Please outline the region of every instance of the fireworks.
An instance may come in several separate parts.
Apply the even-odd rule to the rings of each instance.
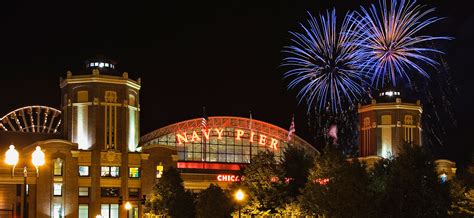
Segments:
[[[420,30],[442,19],[430,16],[434,9],[432,8],[425,10],[424,6],[416,5],[415,1],[395,0],[389,0],[390,4],[385,0],[380,0],[378,9],[374,4],[367,10],[363,8],[357,19],[359,26],[359,31],[354,33],[360,37],[356,44],[360,47],[360,55],[366,58],[364,61],[364,68],[368,73],[371,84],[376,87],[382,86],[387,82],[391,82],[395,87],[397,79],[406,79],[410,84],[410,73],[415,72],[429,79],[428,73],[423,68],[424,65],[436,66],[438,63],[427,55],[430,53],[442,53],[441,51],[426,46],[428,41],[450,39],[449,37],[437,37],[425,35],[417,36]]]
[[[304,100],[308,105],[308,113],[313,107],[318,111],[337,113],[343,111],[347,107],[354,104],[357,99],[364,93],[361,67],[362,59],[359,54],[357,44],[352,42],[358,37],[357,34],[346,34],[353,32],[357,26],[353,21],[352,13],[347,14],[344,19],[342,25],[338,31],[336,24],[336,11],[327,11],[326,15],[320,15],[319,20],[312,16],[307,20],[307,25],[301,24],[302,32],[291,32],[293,45],[285,47],[284,52],[289,55],[283,60],[283,65],[290,68],[284,75],[285,78],[291,78],[288,89],[299,88],[298,96],[300,104]]]

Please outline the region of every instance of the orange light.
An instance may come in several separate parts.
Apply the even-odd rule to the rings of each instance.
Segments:
[[[183,135],[179,134],[176,134],[178,142],[178,144],[182,144],[183,141],[187,143],[188,141],[186,133],[183,133]]]
[[[242,138],[240,137],[244,135],[244,131],[239,129],[237,129],[236,131],[237,135],[236,133],[236,139],[239,140]]]
[[[271,140],[270,147],[276,150],[277,150],[278,140],[277,140],[273,138]]]
[[[265,145],[266,143],[266,138],[268,137],[262,134],[260,134],[259,141],[260,146],[261,145]]]
[[[217,129],[216,127],[215,131],[216,131],[218,135],[218,139],[222,139],[222,134],[224,130],[225,129]]]
[[[249,141],[252,142],[254,142],[254,138],[255,134],[254,132],[251,132]]]
[[[201,141],[201,139],[196,132],[197,131],[193,131],[193,133],[191,141],[193,142],[197,142]]]

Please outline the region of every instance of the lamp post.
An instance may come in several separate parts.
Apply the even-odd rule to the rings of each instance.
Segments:
[[[12,179],[14,175],[14,170],[19,160],[19,154],[14,145],[10,145],[9,149],[5,154],[5,163],[8,165],[12,166]],[[36,172],[37,178],[39,175],[39,167],[45,164],[45,155],[40,146],[36,146],[35,150],[32,154],[32,163],[35,167],[36,168]],[[23,181],[24,185],[23,206],[23,216],[26,217],[26,212],[28,211],[27,204],[27,199],[26,195],[27,191],[27,166],[25,161],[25,164],[23,168]]]
[[[131,203],[128,201],[127,201],[124,206],[127,212],[127,218],[131,217],[130,216],[130,210],[132,207]]]
[[[235,194],[234,196],[237,201],[239,205],[238,210],[238,215],[239,213],[238,217],[240,218],[241,216],[241,203],[244,198],[245,198],[245,194],[240,188]]]

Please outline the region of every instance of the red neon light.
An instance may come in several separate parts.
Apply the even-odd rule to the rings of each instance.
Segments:
[[[202,169],[221,170],[231,170],[236,171],[240,170],[240,166],[239,164],[215,163],[192,162],[178,162],[177,165],[178,168],[183,169]]]
[[[221,174],[217,175],[217,180],[220,181],[229,182],[233,182],[240,181],[240,177],[236,175],[226,174]]]

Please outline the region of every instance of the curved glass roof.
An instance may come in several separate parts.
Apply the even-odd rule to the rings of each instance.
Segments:
[[[251,157],[260,151],[269,150],[275,152],[275,156],[279,160],[282,155],[285,148],[289,146],[296,146],[304,149],[313,154],[318,152],[313,146],[301,138],[295,135],[288,142],[288,131],[277,126],[264,122],[247,118],[223,116],[217,116],[215,117],[209,117],[205,129],[202,123],[202,118],[193,119],[173,124],[156,130],[141,137],[141,145],[143,149],[157,145],[162,146],[168,146],[177,150],[178,156],[178,161],[193,161],[214,162],[237,163],[249,163]]]

